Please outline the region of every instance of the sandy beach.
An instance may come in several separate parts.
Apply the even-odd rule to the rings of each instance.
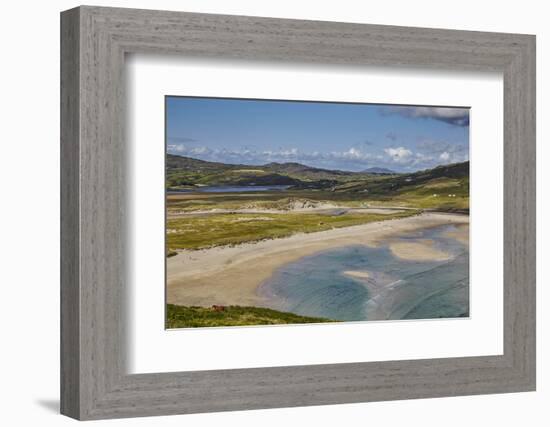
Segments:
[[[469,217],[464,215],[437,213],[425,213],[416,216],[306,234],[298,234],[286,238],[249,243],[231,247],[223,247],[200,250],[185,250],[167,259],[167,302],[172,304],[206,306],[217,304],[222,305],[263,306],[262,299],[256,292],[258,286],[272,275],[274,270],[287,263],[322,250],[357,244],[376,246],[381,242],[403,234],[441,225],[450,224],[459,226],[462,239],[467,233]],[[399,253],[401,257],[414,256],[424,259],[435,256],[446,256],[435,252],[429,244],[420,243],[413,248],[390,248]],[[400,242],[390,243],[399,246]]]

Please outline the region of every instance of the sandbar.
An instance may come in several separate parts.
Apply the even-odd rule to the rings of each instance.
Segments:
[[[346,276],[353,278],[364,279],[368,279],[371,275],[366,271],[354,271],[348,270],[350,271],[345,271],[342,273]]]
[[[451,255],[433,247],[434,241],[427,239],[419,239],[412,242],[406,241],[397,241],[389,243],[389,247],[393,255],[402,259],[416,261],[444,261],[450,259]]]

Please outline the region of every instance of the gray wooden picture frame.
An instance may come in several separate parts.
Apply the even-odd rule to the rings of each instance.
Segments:
[[[81,420],[221,411],[525,391],[535,390],[535,36],[508,34],[232,16],[82,6],[61,13],[61,413]],[[504,73],[504,355],[455,358],[145,374],[126,374],[125,280],[126,276],[125,173],[124,104],[125,100],[124,63],[126,53],[161,53],[198,57],[235,58],[347,65],[374,65],[426,67],[453,70],[490,70]]]

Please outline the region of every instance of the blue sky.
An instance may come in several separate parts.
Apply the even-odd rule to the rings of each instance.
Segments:
[[[259,165],[272,162],[296,162],[320,168],[360,171],[372,167],[381,167],[401,172],[425,169],[440,165],[468,160],[469,150],[469,109],[462,108],[307,102],[178,97],[166,97],[166,133],[168,153],[225,163]]]

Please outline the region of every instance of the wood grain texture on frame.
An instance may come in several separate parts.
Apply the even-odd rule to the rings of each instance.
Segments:
[[[83,6],[61,13],[61,231],[61,412],[78,420],[206,412],[523,391],[535,390],[535,36],[524,35],[217,15]],[[504,80],[504,355],[493,356],[397,361],[128,375],[125,366],[126,339],[125,308],[127,271],[126,170],[124,57],[129,53],[175,54],[190,57],[269,60],[354,66],[372,65],[503,72]]]

